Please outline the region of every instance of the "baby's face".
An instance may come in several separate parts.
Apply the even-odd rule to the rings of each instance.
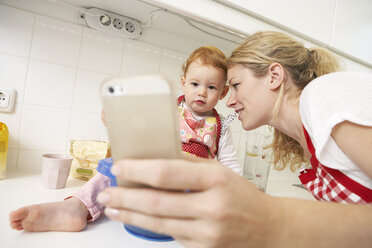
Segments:
[[[187,76],[182,78],[182,88],[185,95],[185,99],[186,103],[193,113],[201,116],[210,114],[210,112],[216,105],[219,99],[222,99],[222,95],[225,87],[225,75],[223,71],[214,67],[201,64],[199,60],[198,60],[191,63],[186,74]]]

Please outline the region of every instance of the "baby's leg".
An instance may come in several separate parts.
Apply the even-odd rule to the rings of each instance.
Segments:
[[[10,224],[13,229],[20,230],[24,230],[33,232],[52,231],[79,231],[85,228],[87,222],[87,218],[89,213],[84,204],[78,199],[73,197],[64,201],[40,204],[23,207],[10,213],[9,218]]]

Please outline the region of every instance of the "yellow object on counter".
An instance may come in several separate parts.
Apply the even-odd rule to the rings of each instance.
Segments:
[[[70,174],[72,177],[88,181],[97,173],[96,168],[98,164],[99,160],[103,159],[109,156],[109,144],[103,141],[83,140],[70,140],[70,152],[73,157],[73,161],[72,161]]]
[[[9,133],[8,129],[5,123],[0,122],[0,179],[5,179],[6,173],[7,154],[8,147]]]

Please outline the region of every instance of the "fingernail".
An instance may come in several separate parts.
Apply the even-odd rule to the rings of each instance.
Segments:
[[[109,194],[103,192],[101,193],[97,196],[97,201],[101,203],[105,203],[109,202],[110,198]]]
[[[120,175],[121,171],[120,167],[118,166],[114,166],[116,165],[112,166],[111,171],[112,174],[116,176]]]
[[[106,215],[111,217],[115,217],[119,216],[119,210],[112,208],[106,208],[104,211]]]

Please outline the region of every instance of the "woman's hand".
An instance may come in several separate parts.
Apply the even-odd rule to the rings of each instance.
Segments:
[[[257,190],[250,182],[213,160],[190,161],[186,160],[122,160],[113,166],[112,171],[117,177],[131,182],[145,184],[152,188],[138,188],[112,187],[107,189],[96,198],[107,206],[105,213],[112,219],[144,228],[156,232],[170,235],[187,247],[265,247],[266,243],[275,240],[275,233],[270,230],[280,224],[277,218],[271,214],[274,199]],[[278,209],[275,214],[281,213]]]

